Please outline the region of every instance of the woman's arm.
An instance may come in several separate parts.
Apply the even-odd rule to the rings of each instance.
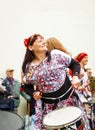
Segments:
[[[81,68],[79,63],[72,58],[71,61],[71,62],[69,66],[69,67],[72,71],[72,87],[76,89],[78,89],[78,88],[80,85],[80,81],[79,77],[80,73],[80,68]]]
[[[80,75],[80,71],[81,69],[80,65],[77,61],[72,58],[71,61],[71,62],[68,68],[70,68],[72,71],[72,75],[75,76],[79,76]]]

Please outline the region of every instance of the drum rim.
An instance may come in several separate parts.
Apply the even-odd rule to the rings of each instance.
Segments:
[[[59,128],[60,126],[60,128],[64,126],[65,127],[72,125],[81,119],[82,119],[82,115],[81,117],[82,113],[82,111],[81,114],[81,115],[74,120],[68,123],[61,125],[62,124],[58,125],[56,125],[52,126],[54,125],[49,125],[45,124],[44,120],[47,115],[45,117],[44,115],[43,121],[43,125],[49,128]],[[72,107],[79,109],[81,111],[81,109],[79,107],[75,106],[68,106],[66,107],[70,107],[74,108]],[[61,109],[63,108],[60,108],[53,110],[56,111],[60,109]],[[48,113],[48,114],[52,113],[52,111]]]
[[[46,125],[44,123],[44,127],[45,126],[48,128],[60,128],[67,127],[72,125],[81,119],[82,119],[82,117],[78,117],[77,119],[73,121],[63,125],[56,125],[58,126],[54,125],[56,126]]]

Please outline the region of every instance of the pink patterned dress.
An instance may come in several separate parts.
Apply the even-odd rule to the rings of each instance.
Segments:
[[[47,94],[45,95],[51,94],[49,96],[53,95],[51,93],[55,92],[55,100],[57,97],[56,91],[57,92],[61,89],[62,85],[64,85],[65,82],[67,77],[66,74],[66,69],[71,67],[72,69],[73,67],[74,72],[78,72],[80,71],[79,67],[80,68],[79,64],[75,62],[72,62],[72,59],[70,55],[68,55],[61,51],[54,49],[56,50],[51,51],[51,60],[49,61],[48,62],[48,58],[44,59],[40,64],[32,64],[34,63],[27,64],[25,77],[26,81],[26,83],[33,84],[37,86],[37,90],[42,91],[40,92]],[[40,99],[35,102],[35,118],[33,126],[33,130],[43,130],[47,129],[43,126],[43,119],[44,115],[48,113],[53,110],[55,106],[55,102],[49,103],[45,102],[41,99]],[[70,93],[71,92],[68,92],[68,96],[64,98],[64,97],[56,103],[56,108],[60,108],[60,107],[64,106],[64,104]],[[67,85],[63,88],[64,89],[58,93],[60,93],[61,96],[63,91],[63,95],[71,88],[71,83],[68,84],[68,80],[66,84]],[[76,98],[70,98],[68,102],[68,105],[76,105]]]

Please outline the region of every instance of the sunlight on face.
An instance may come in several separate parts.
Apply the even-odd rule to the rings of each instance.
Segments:
[[[32,46],[32,47],[35,52],[40,52],[49,50],[47,48],[47,46],[46,41],[43,39],[45,38],[43,38],[39,36],[38,36],[37,40],[36,40]]]
[[[87,65],[88,61],[88,56],[85,56],[81,61],[82,64]]]

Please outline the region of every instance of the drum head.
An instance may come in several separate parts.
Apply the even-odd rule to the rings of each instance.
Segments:
[[[0,130],[22,130],[23,126],[23,122],[20,116],[14,113],[6,111],[0,111]]]
[[[76,120],[79,120],[81,116],[81,110],[77,107],[71,106],[66,107],[64,109],[64,107],[53,111],[49,113],[44,117],[43,121],[43,125],[45,125],[47,127],[59,128],[68,126],[74,124],[75,121],[76,123]]]

